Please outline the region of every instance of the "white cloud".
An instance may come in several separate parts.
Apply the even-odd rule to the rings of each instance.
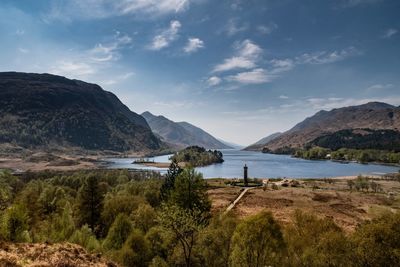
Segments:
[[[204,43],[201,39],[197,38],[189,38],[187,43],[185,47],[184,48],[185,53],[192,53],[197,51],[202,48],[204,48]]]
[[[242,42],[235,45],[235,49],[236,51],[235,56],[225,59],[223,63],[219,64],[214,67],[213,72],[222,72],[237,69],[250,69],[256,67],[256,62],[260,60],[263,50],[257,45],[250,40],[246,40]]]
[[[171,42],[172,42],[177,39],[178,35],[178,33],[181,27],[181,23],[176,20],[174,20],[170,22],[170,24],[169,28],[164,30],[159,34],[154,37],[150,46],[149,45],[149,49],[154,50],[160,50],[169,46]]]
[[[235,69],[248,69],[252,68],[256,66],[255,62],[252,60],[241,57],[234,57],[226,59],[225,59],[223,63],[216,66],[215,67],[213,71],[216,72],[220,72],[227,71]]]
[[[380,2],[383,0],[341,0],[341,7],[347,8],[354,7],[367,4],[371,4]]]
[[[180,13],[187,10],[192,0],[120,0],[116,1],[106,0],[69,0],[65,1],[52,1],[50,9],[43,19],[48,22],[55,20],[60,20],[65,22],[69,22],[75,19],[85,20],[90,19],[100,19],[117,16],[128,15],[134,15],[142,18],[146,18],[163,15]]]
[[[128,79],[134,75],[136,74],[133,72],[128,72],[120,75],[114,76],[112,77],[114,78],[102,81],[99,81],[99,84],[104,85],[113,85]]]
[[[222,81],[222,79],[217,76],[213,76],[207,79],[207,84],[210,86],[215,86],[221,83]]]
[[[389,28],[391,29],[387,29],[382,36],[382,38],[388,39],[397,34],[398,32],[398,30],[393,28]]]
[[[122,13],[127,14],[142,12],[149,14],[158,14],[156,15],[162,14],[177,13],[183,11],[187,9],[189,5],[189,0],[124,0],[117,4],[116,4],[118,8]]]
[[[289,97],[285,95],[281,95],[280,94],[279,99],[289,99]]]
[[[70,77],[83,77],[87,75],[94,74],[96,71],[94,67],[89,64],[83,62],[67,61],[60,61],[58,62],[57,62],[55,67],[53,67],[50,71],[55,74]]]
[[[288,71],[294,68],[295,66],[295,62],[291,59],[274,59],[269,62],[272,64],[272,68],[271,72],[275,74],[277,74],[283,72]]]
[[[266,70],[261,68],[257,68],[247,72],[241,72],[234,75],[231,75],[227,77],[228,82],[229,81],[233,81],[238,82],[244,84],[260,84],[270,82],[275,76],[271,74],[269,74]]]
[[[120,55],[118,52],[119,49],[121,49],[132,42],[132,38],[127,35],[123,35],[119,32],[117,32],[114,36],[112,41],[108,43],[104,44],[100,43],[96,44],[95,47],[90,50],[89,53],[91,55],[91,59],[95,61],[102,62],[110,61],[119,59]]]
[[[248,23],[244,23],[240,24],[238,20],[239,19],[230,19],[227,24],[224,30],[228,36],[232,36],[238,33],[245,31],[249,28],[249,24]]]
[[[262,34],[266,35],[270,34],[278,28],[278,25],[274,23],[271,23],[267,25],[259,25],[257,28],[258,32]]]
[[[375,84],[367,88],[367,91],[384,90],[385,89],[392,88],[393,86],[393,84]]]
[[[353,47],[348,48],[337,51],[329,52],[325,51],[321,51],[312,53],[306,53],[296,58],[296,62],[299,64],[324,64],[331,63],[344,60],[344,59],[361,54],[362,53]]]

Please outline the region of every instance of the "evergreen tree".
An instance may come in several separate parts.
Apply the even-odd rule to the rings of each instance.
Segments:
[[[101,193],[98,182],[97,178],[92,175],[85,179],[84,183],[80,189],[78,195],[78,199],[77,208],[79,219],[79,224],[82,225],[86,224],[96,233],[100,232],[97,228],[102,210],[104,197]]]
[[[164,182],[161,188],[161,197],[163,200],[167,200],[170,194],[171,190],[173,190],[175,184],[175,180],[176,178],[182,171],[176,159],[174,158],[173,158],[164,180]]]
[[[185,168],[176,178],[174,190],[171,193],[170,201],[174,204],[182,208],[192,210],[197,209],[203,212],[206,212],[210,211],[211,205],[209,198],[208,200],[207,187],[206,183],[204,180],[202,174],[197,172],[192,168]]]

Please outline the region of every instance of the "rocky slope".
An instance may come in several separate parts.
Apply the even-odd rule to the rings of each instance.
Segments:
[[[319,137],[342,130],[349,129],[366,129],[377,130],[384,129],[400,131],[400,107],[396,107],[385,103],[375,102],[371,102],[366,104],[335,109],[328,111],[321,111],[301,122],[288,131],[264,145],[264,151],[278,151],[284,148],[299,148]]]
[[[150,126],[153,132],[160,136],[167,143],[175,145],[178,148],[182,148],[195,145],[207,148],[219,149],[232,148],[221,142],[203,130],[189,123],[185,122],[175,122],[163,116],[156,116],[149,112],[145,112],[141,114],[146,120]]]
[[[11,145],[29,149],[77,147],[83,149],[94,150],[129,151],[142,151],[159,149],[162,145],[161,141],[153,134],[145,119],[127,108],[113,93],[103,90],[100,86],[77,80],[72,80],[59,76],[47,74],[18,73],[13,72],[2,72],[0,76],[0,145]]]

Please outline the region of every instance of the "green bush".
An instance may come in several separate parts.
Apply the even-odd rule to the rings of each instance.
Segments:
[[[145,238],[143,234],[140,230],[135,229],[131,233],[121,249],[118,254],[118,258],[120,262],[125,266],[136,266],[141,267],[147,266],[151,258],[151,253],[148,241]]]
[[[74,243],[82,246],[88,250],[91,251],[96,251],[100,250],[100,244],[96,237],[93,233],[92,231],[87,224],[85,224],[79,229],[74,232],[69,240],[72,243]]]
[[[26,208],[20,204],[14,204],[6,210],[3,216],[2,223],[2,235],[4,238],[6,240],[14,242],[30,242],[31,240],[28,230],[29,230],[29,219]]]
[[[270,212],[262,212],[258,214],[244,219],[237,227],[232,237],[230,260],[231,266],[241,266],[245,267],[250,266],[272,266],[279,265],[281,262],[285,253],[286,247],[281,230],[280,226],[274,219]]]
[[[352,237],[354,256],[353,260],[357,266],[398,266],[400,259],[400,213],[392,214],[388,213],[379,218],[364,223],[359,227],[356,230]]]
[[[133,229],[132,224],[128,216],[122,213],[116,217],[116,218],[110,229],[106,238],[104,241],[103,247],[108,250],[112,249],[116,250],[120,249],[125,242],[128,236],[129,236]]]

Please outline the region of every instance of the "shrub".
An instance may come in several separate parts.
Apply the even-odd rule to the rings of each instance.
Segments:
[[[87,250],[92,251],[98,251],[100,247],[100,245],[98,241],[92,231],[87,224],[74,232],[69,241],[76,244],[80,245],[86,248]]]
[[[14,242],[29,242],[30,238],[28,230],[29,230],[29,218],[26,209],[23,205],[19,204],[15,204],[8,208],[5,212],[3,216],[2,229],[3,236],[6,240]]]
[[[357,266],[397,266],[400,261],[400,213],[393,214],[389,213],[379,218],[365,223],[358,227],[352,237],[352,239],[354,246],[354,253],[355,255],[354,260]]]
[[[121,263],[126,266],[136,266],[140,267],[143,266],[147,266],[151,257],[148,241],[144,237],[143,233],[140,231],[135,229],[131,233],[121,249],[118,254],[118,259],[119,257]]]
[[[232,237],[230,260],[231,266],[262,266],[279,265],[286,248],[281,230],[279,225],[273,218],[271,212],[262,212],[258,214],[247,218],[238,225]]]
[[[124,243],[131,232],[132,230],[132,224],[128,216],[122,213],[117,216],[117,217],[112,225],[104,242],[103,247],[108,250],[112,249],[117,250],[121,248]]]

